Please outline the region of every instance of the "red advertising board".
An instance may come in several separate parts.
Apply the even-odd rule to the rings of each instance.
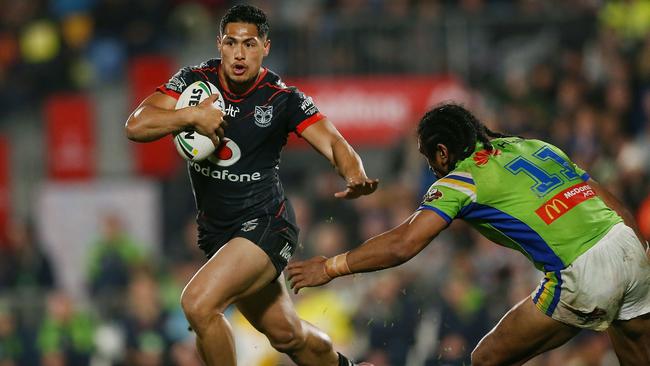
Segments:
[[[293,79],[286,84],[295,86],[312,98],[318,107],[347,139],[351,143],[355,145],[378,146],[394,143],[406,133],[410,133],[424,112],[430,107],[444,101],[467,102],[470,94],[457,79],[447,76],[374,76],[370,77],[340,77]],[[289,144],[296,145],[295,138]]]
[[[93,105],[86,96],[78,94],[57,94],[46,101],[44,110],[46,125],[47,147],[47,165],[49,178],[57,180],[86,180],[94,177],[96,164],[95,147],[95,124]]]
[[[167,56],[153,55],[137,56],[129,62],[130,102],[132,110],[146,97],[155,92],[155,88],[163,84],[176,72],[173,60]],[[172,176],[181,161],[176,153],[171,136],[156,141],[147,143],[132,143],[135,169],[138,174],[160,178]]]

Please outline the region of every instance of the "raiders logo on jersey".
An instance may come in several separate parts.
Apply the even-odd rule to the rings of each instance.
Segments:
[[[430,202],[437,199],[441,198],[443,195],[443,193],[437,189],[433,187],[431,187],[428,192],[424,195],[423,200],[425,202]]]

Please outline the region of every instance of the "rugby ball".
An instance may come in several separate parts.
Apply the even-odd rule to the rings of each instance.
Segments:
[[[193,130],[188,130],[175,134],[173,140],[176,148],[181,157],[189,161],[200,161],[205,159],[213,153],[216,148],[211,139]],[[218,99],[212,104],[217,108],[223,110],[225,106],[223,97],[217,88],[209,82],[205,81],[197,81],[185,88],[179,97],[175,107],[176,109],[180,109],[192,106],[195,106],[212,94],[218,94]]]

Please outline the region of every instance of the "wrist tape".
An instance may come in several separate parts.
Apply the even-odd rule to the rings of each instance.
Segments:
[[[325,266],[325,271],[329,277],[334,278],[352,273],[350,269],[347,262],[347,258],[348,252],[341,254],[334,257],[327,259]]]

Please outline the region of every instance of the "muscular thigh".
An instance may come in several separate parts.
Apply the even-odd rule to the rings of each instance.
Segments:
[[[281,338],[288,333],[293,333],[301,331],[301,322],[293,306],[293,304],[284,284],[284,276],[282,275],[256,293],[243,298],[236,304],[239,310],[256,329],[270,338]]]
[[[217,251],[209,260],[194,276],[185,288],[183,297],[189,296],[196,302],[211,308],[215,307],[222,312],[226,306],[262,289],[276,277],[277,273],[274,266],[264,251],[257,245],[245,238],[235,237]]]
[[[578,333],[581,329],[564,324],[549,317],[539,311],[531,299],[527,297],[510,310],[500,321],[479,343],[474,351],[473,358],[477,364],[502,365],[520,364],[536,355],[561,345]]]

